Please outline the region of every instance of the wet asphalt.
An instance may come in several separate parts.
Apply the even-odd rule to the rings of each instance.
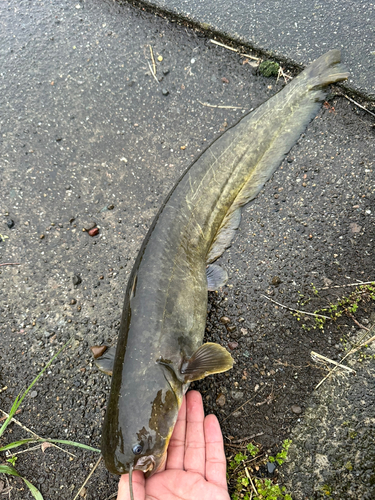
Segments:
[[[0,334],[3,341],[0,357],[0,388],[0,408],[9,409],[17,393],[23,388],[66,340],[74,338],[67,351],[25,401],[22,422],[41,436],[64,437],[100,446],[100,430],[110,381],[94,368],[88,346],[116,340],[124,292],[136,254],[157,210],[177,179],[204,147],[249,110],[256,107],[284,85],[284,81],[260,77],[249,59],[212,44],[204,32],[128,5],[107,1],[25,1],[0,3],[0,262],[21,265],[0,267]],[[232,280],[218,299],[212,299],[208,326],[217,341],[237,343],[236,360],[237,371],[201,386],[207,410],[216,412],[221,419],[238,407],[258,383],[266,393],[275,386],[279,389],[279,406],[265,405],[252,408],[252,419],[240,413],[227,422],[225,431],[238,437],[263,432],[265,446],[272,446],[291,431],[295,416],[289,408],[297,404],[304,409],[306,394],[317,376],[313,369],[298,376],[273,365],[275,358],[299,365],[310,356],[310,349],[319,345],[325,353],[337,359],[341,351],[339,337],[319,331],[307,336],[288,313],[267,303],[261,293],[293,306],[310,287],[373,278],[374,200],[374,130],[372,117],[345,99],[332,95],[343,91],[335,87],[322,110],[255,202],[246,208],[236,242],[222,258]],[[25,454],[17,463],[18,469],[41,489],[45,498],[72,498],[97,459],[79,452],[80,461],[69,461],[64,454],[50,450],[44,455]],[[86,490],[86,499],[104,499],[116,491],[117,479],[101,468]],[[14,484],[13,499],[27,498],[22,482]],[[236,327],[231,331],[218,321],[225,314]],[[26,436],[15,425],[7,440]],[[219,394],[227,396],[224,408],[214,403]],[[90,237],[88,230],[96,225],[98,233]],[[155,63],[157,82],[152,75]]]
[[[259,50],[282,60],[305,66],[320,55],[322,51],[334,48],[341,49],[346,63],[351,75],[348,82],[350,88],[374,100],[375,96],[375,3],[364,0],[352,0],[343,2],[338,0],[318,1],[312,2],[308,0],[257,1],[239,0],[143,0],[139,2],[135,0],[135,4],[142,4],[176,17],[185,19],[232,41]]]

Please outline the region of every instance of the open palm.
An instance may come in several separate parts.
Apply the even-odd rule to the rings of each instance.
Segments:
[[[189,391],[185,397],[169,444],[165,470],[155,474],[146,480],[142,471],[133,471],[133,484],[134,500],[229,500],[226,479],[226,462],[222,435],[218,419],[213,415],[204,416],[203,404],[200,393],[196,391]],[[121,475],[117,500],[130,500],[129,483],[129,474]]]

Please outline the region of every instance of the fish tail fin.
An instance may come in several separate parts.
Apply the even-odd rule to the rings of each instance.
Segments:
[[[334,49],[324,54],[307,67],[303,74],[304,78],[308,81],[308,86],[310,91],[322,89],[330,84],[336,83],[347,79],[349,75],[341,61],[341,54],[339,50]]]
[[[242,188],[237,195],[225,216],[215,236],[207,257],[207,264],[214,262],[230,245],[241,219],[241,207],[255,198],[265,183],[272,175],[304,131],[311,120],[315,117],[326,94],[324,88],[331,84],[347,79],[348,74],[340,63],[340,50],[331,50],[316,60],[281,91],[268,101],[268,113],[271,108],[272,99],[278,98],[282,95],[286,105],[289,109],[279,121],[278,130],[270,141],[270,145],[255,166],[249,166],[249,175]],[[243,119],[251,120],[253,115],[255,120],[262,119],[262,115],[257,115],[257,111],[261,111],[264,105]],[[257,133],[256,126],[253,131]]]

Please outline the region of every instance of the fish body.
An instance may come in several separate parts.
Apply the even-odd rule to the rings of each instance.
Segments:
[[[102,433],[102,452],[108,471],[119,474],[127,473],[131,467],[150,474],[160,469],[165,461],[167,447],[185,391],[191,381],[231,368],[232,360],[228,352],[216,344],[202,344],[206,322],[208,289],[216,289],[225,282],[225,272],[219,267],[212,264],[229,245],[239,224],[241,207],[256,196],[317,112],[325,94],[322,89],[329,84],[346,79],[347,74],[340,65],[340,51],[332,50],[314,62],[279,92],[224,133],[200,155],[174,186],[154,220],[140,250],[128,282],[113,369],[112,385]]]

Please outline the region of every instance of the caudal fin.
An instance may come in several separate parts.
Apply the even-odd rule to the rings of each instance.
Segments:
[[[310,90],[321,89],[330,84],[336,83],[347,79],[349,75],[341,61],[341,54],[339,50],[334,49],[324,54],[316,60],[309,66],[306,69],[302,74],[306,80],[310,80],[309,85]]]

